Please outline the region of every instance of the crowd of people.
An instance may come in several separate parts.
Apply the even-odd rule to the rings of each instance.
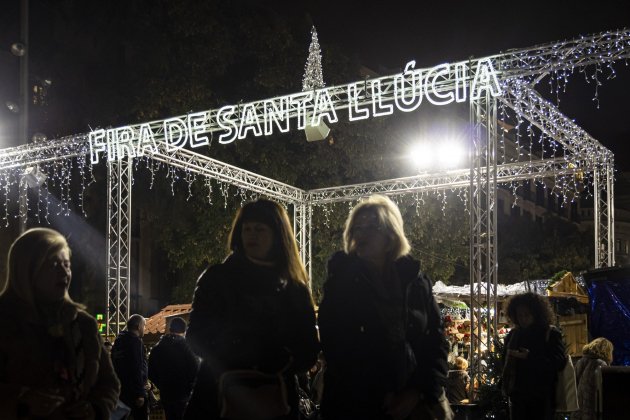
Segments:
[[[152,386],[158,389],[167,420],[243,419],[298,420],[314,414],[325,420],[451,420],[454,415],[450,405],[468,402],[470,387],[466,358],[458,357],[450,371],[447,361],[449,350],[439,309],[432,292],[432,284],[410,252],[400,211],[395,202],[377,194],[358,203],[348,215],[343,234],[343,249],[330,257],[318,317],[288,215],[280,204],[263,198],[246,204],[236,213],[228,239],[228,257],[221,263],[206,268],[197,281],[188,322],[178,316],[170,320],[166,333],[147,355],[142,340],[147,319],[137,313],[129,317],[126,327],[111,345],[100,337],[95,319],[69,297],[68,290],[72,276],[69,244],[61,234],[49,228],[33,228],[20,235],[8,253],[7,283],[0,296],[0,419],[148,419]],[[554,383],[568,359],[560,330],[551,326],[551,311],[545,298],[529,293],[511,298],[506,311],[514,326],[505,342],[504,388],[510,399],[512,419],[551,419],[554,411]],[[612,344],[602,337],[589,344],[576,368],[582,420],[592,418],[593,379],[597,368],[611,362]],[[305,409],[305,399],[320,410]]]

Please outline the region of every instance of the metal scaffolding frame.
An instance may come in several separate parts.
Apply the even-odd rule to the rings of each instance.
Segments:
[[[481,364],[482,349],[492,349],[493,331],[497,332],[497,276],[498,272],[497,257],[497,205],[496,201],[497,189],[497,101],[488,94],[470,102],[471,141],[470,146],[470,190],[471,194],[470,219],[470,297],[471,323],[471,380],[481,383],[483,371]],[[483,330],[487,332],[484,339]]]
[[[132,158],[127,158],[117,161],[111,161],[107,163],[108,200],[107,215],[108,222],[107,239],[107,290],[108,304],[106,310],[106,335],[116,334],[124,327],[130,315],[131,269],[131,223],[132,211],[131,207],[132,185]]]
[[[594,211],[595,263],[595,267],[612,267],[615,265],[614,222],[614,164],[610,161],[593,171],[594,178],[593,182],[594,186]]]
[[[490,327],[493,320],[481,314],[496,311],[496,187],[501,183],[582,173],[593,173],[595,201],[595,223],[596,264],[614,265],[614,178],[612,153],[576,125],[531,88],[549,73],[567,76],[590,65],[611,65],[614,61],[630,57],[630,30],[624,29],[523,49],[514,50],[488,57],[454,63],[447,74],[436,83],[435,90],[441,93],[456,90],[457,71],[466,72],[465,83],[470,84],[470,70],[483,61],[491,63],[497,74],[503,93],[497,100],[537,127],[566,150],[565,157],[496,164],[496,100],[486,96],[470,102],[470,117],[472,125],[470,169],[443,172],[389,180],[305,191],[184,149],[170,150],[166,147],[162,121],[146,123],[154,134],[158,149],[150,158],[195,174],[273,198],[293,206],[295,232],[309,275],[311,270],[311,227],[313,206],[336,202],[353,200],[375,193],[395,195],[461,188],[467,188],[470,196],[471,210],[471,311],[478,317],[473,342],[474,356],[479,356],[483,345],[492,344],[481,342],[481,326]],[[130,158],[108,163],[108,220],[107,255],[108,331],[116,333],[129,317],[130,278],[131,178],[132,162]],[[30,144],[2,150],[0,154],[0,171],[24,169],[32,165],[90,155],[88,135],[82,134],[38,144]],[[347,109],[352,105],[370,106],[372,86],[378,86],[382,103],[394,102],[396,90],[410,91],[413,86],[397,75],[361,81],[326,89],[336,110]],[[217,122],[218,108],[206,112],[207,133],[223,131]],[[273,98],[239,105],[251,105],[259,115]],[[289,118],[296,118],[300,113],[298,106],[289,105]],[[301,112],[312,112],[311,103]],[[237,115],[234,124],[241,125]],[[129,126],[137,131],[140,125]]]

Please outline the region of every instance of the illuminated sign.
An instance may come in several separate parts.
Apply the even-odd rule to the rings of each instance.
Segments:
[[[194,148],[209,144],[208,132],[219,132],[219,143],[228,144],[251,135],[256,136],[271,135],[277,131],[285,133],[291,129],[290,121],[294,121],[295,128],[303,130],[307,126],[317,126],[325,119],[329,124],[338,122],[338,110],[348,109],[348,120],[353,121],[393,114],[395,108],[403,112],[411,112],[419,108],[424,99],[432,105],[447,105],[454,102],[466,102],[468,95],[471,100],[477,100],[485,93],[495,96],[502,95],[496,72],[489,59],[481,59],[472,70],[467,63],[442,64],[429,69],[415,69],[415,60],[407,63],[404,72],[393,76],[353,83],[339,87],[331,87],[244,104],[225,106],[217,110],[204,111],[135,126],[92,130],[89,134],[90,155],[92,164],[99,163],[99,154],[106,154],[108,160],[119,160],[125,157],[135,157],[157,152],[157,142],[164,142],[169,152],[188,146]]]
[[[104,315],[102,314],[96,314],[96,318],[95,316],[97,322],[98,332],[101,334],[105,334],[106,324],[104,321]]]

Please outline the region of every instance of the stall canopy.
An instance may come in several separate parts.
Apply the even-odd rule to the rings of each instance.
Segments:
[[[497,300],[502,301],[513,295],[530,291],[539,294],[546,294],[546,289],[548,284],[548,280],[532,280],[508,285],[503,285],[499,284],[497,287]],[[433,287],[433,292],[437,300],[441,302],[456,300],[468,302],[470,298],[471,285],[459,286],[447,285],[438,280]],[[476,291],[477,285],[474,286]]]
[[[147,345],[158,341],[161,335],[163,335],[167,330],[167,326],[170,325],[170,319],[177,316],[181,317],[187,320],[191,311],[191,304],[179,304],[175,305],[169,305],[165,307],[159,312],[148,318],[145,327],[145,332],[144,341]]]

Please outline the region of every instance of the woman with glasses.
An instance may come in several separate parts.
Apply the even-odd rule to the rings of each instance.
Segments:
[[[419,262],[409,256],[410,246],[403,230],[403,221],[398,207],[387,197],[375,195],[355,206],[347,219],[344,234],[344,251],[334,254],[328,264],[328,275],[319,312],[320,338],[327,363],[322,404],[322,412],[325,420],[344,419],[450,419],[452,414],[443,390],[448,370],[447,362],[448,346],[444,336],[439,310],[432,294],[431,282],[420,270]]]

